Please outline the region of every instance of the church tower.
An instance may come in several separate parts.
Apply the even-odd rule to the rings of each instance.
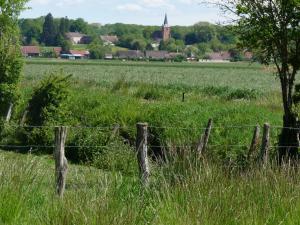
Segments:
[[[167,13],[165,16],[164,23],[162,27],[162,33],[163,41],[168,41],[171,37],[171,28],[168,23]]]

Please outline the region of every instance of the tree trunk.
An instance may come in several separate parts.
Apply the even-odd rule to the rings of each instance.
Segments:
[[[279,138],[278,155],[280,164],[286,159],[296,160],[298,158],[299,138],[299,122],[298,115],[293,112],[293,97],[295,76],[289,74],[289,69],[287,63],[282,63],[282,69],[279,73],[280,78],[281,82],[282,94],[284,114],[283,117],[283,127]]]
[[[298,130],[299,124],[297,115],[296,115],[292,113],[288,113],[290,114],[285,114],[283,118],[283,127],[281,133],[279,137],[279,162],[281,163],[286,159],[290,159],[294,160],[298,159],[299,138],[299,128]]]

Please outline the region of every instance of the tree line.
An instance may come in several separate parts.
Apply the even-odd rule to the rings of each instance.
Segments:
[[[134,50],[154,50],[153,42],[161,36],[161,26],[146,26],[131,24],[124,24],[120,23],[103,25],[94,23],[90,24],[81,18],[76,19],[60,18],[54,18],[50,13],[46,16],[33,19],[19,19],[19,25],[22,37],[22,41],[24,45],[62,46],[64,50],[70,48],[71,43],[68,42],[65,35],[68,32],[77,32],[85,34],[91,37],[91,40],[97,43],[101,42],[99,35],[114,35],[118,36],[119,40],[118,46]],[[212,52],[224,51],[235,48],[238,39],[232,30],[230,26],[224,26],[212,24],[205,22],[200,22],[190,26],[174,26],[171,30],[171,39],[165,42],[161,41],[158,46],[159,50],[166,50],[172,52],[185,52],[191,55],[204,55],[208,52]]]

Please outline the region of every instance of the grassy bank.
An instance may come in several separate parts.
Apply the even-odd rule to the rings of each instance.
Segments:
[[[153,173],[150,186],[146,189],[141,187],[136,175],[128,176],[113,172],[105,172],[92,168],[71,165],[69,169],[66,192],[63,200],[58,199],[54,192],[54,163],[50,157],[40,157],[28,155],[19,155],[0,151],[0,199],[0,223],[17,225],[36,224],[90,224],[159,224],[164,225],[211,224],[298,224],[300,208],[299,204],[300,194],[298,174],[290,170],[277,170],[276,168],[263,170],[255,169],[248,171],[240,172],[208,164],[193,165],[190,161],[175,161],[162,168],[152,168]],[[178,169],[184,163],[185,170]]]

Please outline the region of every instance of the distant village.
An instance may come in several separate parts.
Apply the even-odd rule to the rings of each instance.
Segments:
[[[167,15],[166,15],[160,32],[155,32],[151,46],[152,50],[134,50],[126,49],[118,50],[115,52],[105,53],[103,58],[107,60],[112,60],[116,59],[125,60],[142,60],[165,61],[183,61],[224,62],[228,62],[232,61],[234,57],[230,51],[221,51],[208,53],[206,56],[200,59],[192,53],[188,55],[177,50],[176,52],[170,52],[166,50],[159,50],[159,46],[162,41],[167,42],[172,36],[172,27],[169,25]],[[84,59],[90,59],[91,54],[89,50],[80,50],[70,49],[66,51],[63,51],[62,47],[52,47],[47,49],[53,53],[51,57],[71,60]],[[80,45],[89,45],[92,41],[92,37],[86,34],[78,32],[65,32],[65,37],[73,46]],[[42,47],[38,45],[25,45],[21,47],[23,57],[29,58],[46,57],[48,56],[42,53]],[[99,35],[100,40],[103,42],[103,46],[111,47],[118,46],[119,38],[117,35]],[[249,61],[253,60],[253,54],[248,51],[243,51],[243,59]]]

